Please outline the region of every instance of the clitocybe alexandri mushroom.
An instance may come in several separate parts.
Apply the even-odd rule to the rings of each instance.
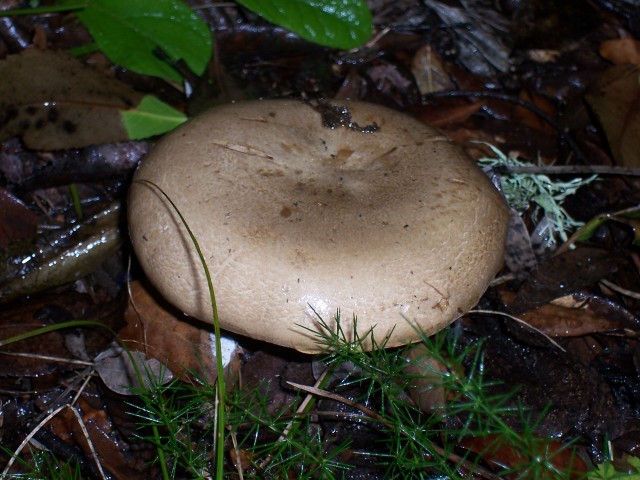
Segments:
[[[501,195],[466,155],[437,131],[408,116],[381,106],[359,102],[308,103],[290,100],[266,100],[225,105],[206,112],[164,137],[143,161],[134,178],[155,183],[174,201],[199,241],[212,275],[222,329],[306,352],[320,351],[318,316],[335,329],[335,315],[339,308],[342,330],[350,335],[355,314],[359,336],[363,337],[372,329],[378,344],[388,337],[387,347],[419,341],[418,329],[429,335],[441,329],[475,305],[502,264],[508,214]],[[211,322],[211,304],[201,263],[181,222],[164,197],[147,183],[133,182],[129,202],[129,227],[136,254],[147,276],[167,300],[191,316]],[[370,336],[363,346],[371,348]]]

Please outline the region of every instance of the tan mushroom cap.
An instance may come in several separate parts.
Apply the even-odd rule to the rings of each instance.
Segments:
[[[314,104],[285,100],[244,102],[214,108],[165,136],[143,161],[134,178],[156,183],[175,202],[199,241],[212,276],[222,329],[306,352],[320,351],[318,315],[333,329],[338,308],[343,332],[352,334],[355,314],[360,338],[372,329],[378,345],[388,337],[387,347],[419,341],[416,327],[429,335],[441,329],[475,305],[502,264],[509,213],[501,197],[484,174],[442,134],[412,118],[380,106],[359,102]],[[211,304],[203,270],[186,231],[164,197],[146,183],[134,182],[130,192],[129,211],[130,233],[137,256],[148,277],[167,300],[191,316],[211,322]],[[368,336],[364,347],[372,347]]]

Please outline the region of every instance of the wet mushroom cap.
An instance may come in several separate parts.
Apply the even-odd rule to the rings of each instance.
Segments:
[[[371,328],[377,343],[393,346],[419,341],[418,329],[428,335],[440,330],[475,305],[501,266],[509,214],[500,194],[460,148],[449,142],[441,133],[408,116],[381,106],[359,102],[307,103],[285,99],[231,104],[211,109],[163,138],[139,166],[129,199],[129,228],[136,254],[147,276],[166,299],[189,315],[211,323],[211,303],[201,262],[178,216],[160,192],[144,179],[161,188],[177,206],[198,240],[212,276],[221,325],[225,330],[306,352],[321,351],[319,317],[334,330],[339,309],[341,329],[349,338],[353,333],[353,317],[357,315],[357,333],[371,349]]]

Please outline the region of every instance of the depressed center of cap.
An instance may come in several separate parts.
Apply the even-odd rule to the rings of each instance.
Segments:
[[[158,186],[174,201],[198,240],[212,276],[222,329],[306,352],[321,351],[319,317],[334,330],[336,313],[339,309],[342,331],[352,336],[354,315],[360,339],[372,329],[377,343],[395,346],[418,341],[421,331],[430,336],[473,307],[501,266],[509,213],[500,195],[462,150],[445,139],[442,134],[409,117],[384,107],[360,102],[305,103],[291,100],[273,100],[237,103],[214,108],[165,136],[139,166],[129,195],[129,230],[138,259],[150,280],[167,300],[191,316],[211,322],[211,302],[201,263],[181,221],[166,199],[153,186],[135,180],[147,180]],[[372,348],[369,336],[363,346]]]

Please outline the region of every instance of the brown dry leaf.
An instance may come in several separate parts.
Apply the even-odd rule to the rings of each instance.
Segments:
[[[19,135],[30,149],[53,150],[85,147],[93,144],[114,143],[129,139],[120,115],[121,110],[128,109],[140,103],[142,95],[114,79],[109,78],[84,65],[78,60],[63,52],[31,49],[16,55],[10,55],[0,63],[0,141]]]
[[[143,352],[135,351],[126,351],[122,347],[114,345],[97,356],[95,360],[95,369],[106,386],[113,391],[122,395],[134,395],[138,389],[152,389],[154,385],[164,385],[173,379],[173,374],[165,365],[155,358],[148,358]]]
[[[418,119],[428,125],[438,128],[462,123],[484,106],[484,102],[466,103],[459,105],[452,104],[443,105],[425,106],[419,108],[415,113]]]
[[[254,453],[248,450],[244,449],[229,449],[228,452],[229,456],[234,467],[242,469],[243,471],[247,470],[253,466],[256,462]]]
[[[626,64],[612,67],[606,70],[589,88],[585,96],[588,103],[596,114],[607,137],[610,149],[618,165],[628,167],[640,167],[640,106],[640,66]]]
[[[518,318],[537,330],[551,337],[576,337],[596,333],[619,332],[626,329],[636,330],[638,325],[638,319],[630,312],[610,300],[595,295],[583,293],[579,293],[562,298],[563,304],[559,304],[555,301],[518,314]],[[503,290],[500,295],[505,303],[513,302],[515,295]],[[572,302],[571,306],[567,305],[567,301]]]
[[[410,364],[405,368],[404,373],[412,377],[414,382],[408,388],[410,396],[423,412],[435,412],[439,411],[443,413],[446,405],[445,390],[442,385],[443,375],[446,375],[448,371],[444,365],[432,356],[429,355],[427,347],[423,344],[417,344],[408,351],[407,356]]]
[[[640,41],[633,38],[621,38],[604,41],[600,46],[599,51],[600,55],[607,60],[617,65],[624,64],[634,64],[640,66]]]
[[[53,331],[0,347],[0,377],[6,376],[17,377],[35,377],[42,376],[60,369],[70,369],[71,365],[64,363],[64,360],[73,358],[66,347],[63,332]],[[48,325],[46,321],[39,318],[41,309],[49,305],[46,298],[40,304],[37,299],[27,303],[0,309],[0,342],[17,335],[25,334]],[[60,361],[52,360],[57,357]]]
[[[524,221],[518,212],[514,208],[509,208],[510,221],[505,248],[505,265],[509,271],[516,275],[517,278],[524,278],[537,266],[538,262],[533,249],[530,236]]]
[[[467,438],[461,442],[461,446],[468,449],[481,456],[489,464],[499,468],[512,467],[518,472],[518,468],[534,460],[531,458],[523,458],[521,453],[506,441],[501,439],[498,435],[491,434],[480,437]],[[549,440],[537,444],[532,441],[532,448],[539,448],[539,451],[532,451],[530,455],[545,459],[559,471],[566,472],[571,468],[571,478],[582,478],[588,469],[584,461],[573,453],[572,449],[560,442]],[[550,468],[535,478],[553,480],[554,476]]]
[[[579,291],[584,288],[594,284],[617,270],[624,261],[623,257],[602,249],[587,247],[580,247],[549,258],[542,262],[520,287],[516,299],[510,306],[511,311],[515,313],[526,311],[545,304],[556,299]]]
[[[36,234],[38,226],[40,222],[37,215],[29,209],[26,205],[5,189],[0,188],[0,249],[6,249],[10,243],[31,239]]]
[[[504,150],[502,142],[505,140],[498,138],[490,132],[478,129],[470,128],[466,128],[459,125],[452,127],[441,127],[441,129],[448,139],[455,143],[464,146],[465,152],[475,161],[492,153],[485,144],[491,144],[500,149]]]
[[[205,378],[212,382],[216,379],[216,358],[212,350],[212,344],[210,332],[191,323],[189,318],[176,312],[168,305],[160,304],[140,282],[132,282],[130,287],[131,293],[131,299],[125,315],[127,326],[119,334],[128,348],[137,351],[141,351],[165,364],[177,376],[183,378],[187,376],[189,370],[201,372]]]
[[[425,45],[417,50],[412,61],[411,69],[416,81],[419,90],[422,95],[444,90],[449,90],[453,88],[453,83],[440,57],[431,45]]]
[[[513,113],[513,122],[520,123],[528,127],[547,133],[552,134],[555,132],[554,127],[547,122],[538,115],[527,108],[516,106]],[[557,116],[556,110],[553,104],[546,98],[540,95],[536,95],[526,90],[522,90],[519,95],[519,99],[527,102],[533,105],[553,118]]]
[[[73,407],[64,409],[56,416],[49,421],[47,425],[48,430],[62,440],[80,448],[87,458],[92,458],[92,446],[99,457],[103,468],[117,479],[132,478],[140,478],[140,471],[125,448],[125,443],[120,441],[114,426],[103,408],[94,407],[95,399],[88,400],[80,395]],[[80,414],[80,418],[73,413],[73,408]],[[83,421],[84,429],[80,425],[79,421]]]

